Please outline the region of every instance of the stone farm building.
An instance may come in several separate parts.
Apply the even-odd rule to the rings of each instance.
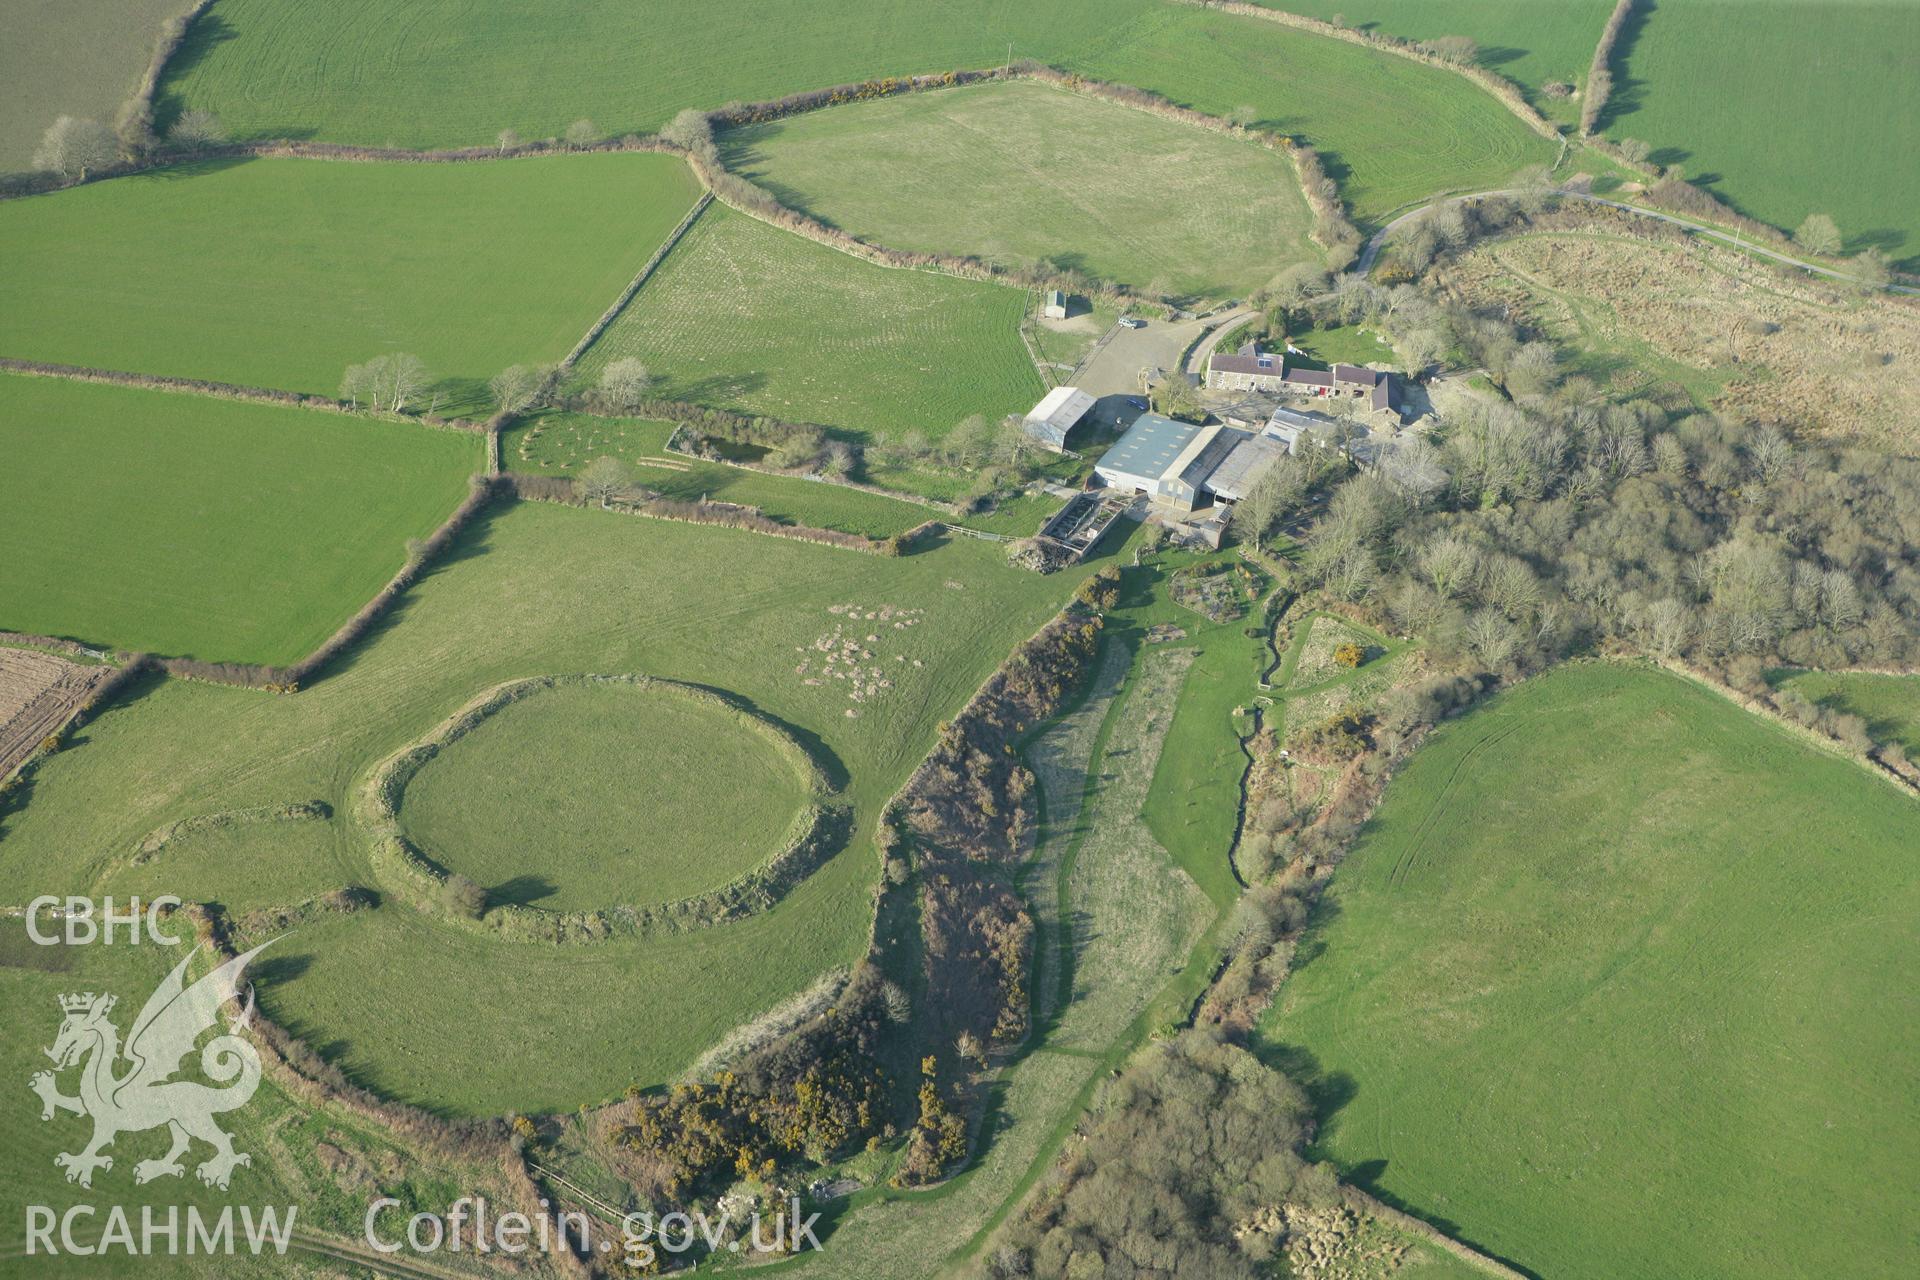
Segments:
[[[1095,466],[1096,476],[1111,489],[1145,494],[1155,503],[1188,513],[1214,500],[1226,503],[1236,502],[1287,448],[1280,441],[1225,425],[1198,426],[1148,412],[1140,416]]]
[[[1344,398],[1365,400],[1369,412],[1399,414],[1399,395],[1391,374],[1355,365],[1337,363],[1327,371],[1287,367],[1285,355],[1264,351],[1258,342],[1247,343],[1232,354],[1215,353],[1209,357],[1206,384],[1210,389],[1225,391],[1250,391],[1327,399]]]
[[[1023,426],[1029,435],[1056,451],[1065,450],[1067,436],[1095,404],[1094,397],[1078,388],[1065,386],[1054,388],[1026,415]]]

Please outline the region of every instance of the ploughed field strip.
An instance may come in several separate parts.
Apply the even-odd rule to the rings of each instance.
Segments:
[[[834,107],[726,132],[721,139],[726,163],[791,205],[870,242],[901,250],[970,255],[1026,268],[1046,260],[1084,270],[1096,277],[1159,293],[1225,296],[1256,290],[1293,262],[1319,259],[1307,235],[1312,220],[1286,154],[1129,108],[1028,81],[972,86]]]
[[[101,664],[81,664],[48,652],[0,646],[0,779],[6,776],[62,727],[100,684],[111,676],[115,668]]]
[[[367,163],[275,158],[187,164],[0,204],[0,275],[8,279],[8,305],[0,310],[0,355],[334,396],[348,366],[397,351],[421,358],[431,379],[407,408],[485,417],[486,380],[510,364],[560,360],[615,298],[697,199],[699,186],[684,162],[667,154],[593,154],[445,164]]]
[[[67,637],[100,646],[213,661],[288,664],[312,651],[380,590],[405,561],[408,540],[425,537],[459,504],[484,457],[475,435],[300,408],[0,373],[0,547],[0,629]]]
[[[1017,333],[1027,300],[1026,290],[927,272],[877,266],[715,204],[705,211],[580,363],[589,376],[615,358],[638,357],[653,371],[660,394],[793,421],[820,423],[873,436],[898,436],[912,429],[936,436],[973,413],[993,419],[1030,406],[1044,390]]]

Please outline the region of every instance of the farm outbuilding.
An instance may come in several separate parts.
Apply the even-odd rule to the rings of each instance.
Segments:
[[[1054,319],[1066,319],[1068,314],[1066,295],[1060,289],[1053,289],[1046,292],[1042,313],[1045,318]]]
[[[1249,432],[1223,425],[1197,426],[1150,413],[1141,416],[1096,466],[1096,475],[1109,487],[1146,494],[1152,500],[1181,511],[1193,511],[1209,498],[1235,502],[1285,449],[1277,442],[1263,440]]]
[[[1028,434],[1056,451],[1065,449],[1067,436],[1094,406],[1095,400],[1093,396],[1077,388],[1063,386],[1051,390],[1024,418],[1024,428]]]

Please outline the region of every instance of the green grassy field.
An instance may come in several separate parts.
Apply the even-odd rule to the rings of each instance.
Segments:
[[[1604,132],[1615,138],[1632,136],[1652,143],[1657,162],[1675,164],[1742,212],[1792,231],[1810,212],[1834,217],[1853,252],[1873,244],[1910,269],[1920,268],[1920,167],[1910,160],[1920,149],[1920,77],[1913,74],[1917,10],[1902,0],[1664,0],[1623,37],[1624,68],[1605,115]]]
[[[509,469],[544,474],[569,475],[597,457],[612,456],[632,464],[637,482],[667,497],[685,501],[711,499],[754,506],[771,518],[794,524],[845,530],[878,539],[906,531],[941,513],[929,507],[841,486],[770,475],[664,452],[673,428],[669,423],[556,413],[519,422],[505,434],[502,453]]]
[[[1911,758],[1920,758],[1920,677],[1856,673],[1801,672],[1786,673],[1780,684],[1837,711],[1862,717],[1875,741],[1899,743]]]
[[[1525,165],[1551,163],[1556,149],[1530,131],[1500,104],[1461,76],[1382,53],[1256,19],[1168,5],[1069,58],[1071,68],[1102,79],[1135,85],[1210,114],[1225,114],[1242,105],[1254,107],[1262,126],[1303,136],[1321,151],[1356,221],[1364,226],[1380,221],[1389,211],[1439,192],[1499,186]]]
[[[1093,276],[1164,294],[1222,296],[1258,289],[1288,264],[1319,256],[1307,237],[1312,222],[1290,160],[1279,152],[1045,85],[1018,82],[972,86],[842,106],[723,134],[727,163],[794,206],[873,243],[901,249],[974,255],[1005,265],[1030,266],[1042,260],[1078,267]]]
[[[378,1130],[344,1109],[315,1110],[283,1094],[269,1075],[245,1106],[220,1116],[219,1124],[251,1162],[233,1171],[228,1191],[204,1186],[193,1171],[213,1150],[197,1140],[183,1157],[184,1175],[136,1184],[135,1164],[165,1154],[165,1130],[122,1131],[106,1149],[114,1167],[96,1172],[91,1189],[67,1183],[53,1156],[82,1149],[92,1129],[91,1121],[62,1111],[42,1123],[39,1102],[25,1089],[29,1076],[52,1065],[41,1050],[53,1044],[62,1022],[61,995],[89,989],[118,997],[109,1017],[125,1035],[149,994],[185,953],[184,947],[145,945],[40,946],[30,941],[21,919],[0,919],[0,999],[9,1013],[8,1035],[0,1038],[0,1067],[17,1086],[12,1108],[17,1130],[0,1151],[0,1185],[17,1209],[0,1226],[0,1270],[9,1276],[104,1277],[131,1274],[206,1280],[334,1273],[299,1251],[253,1258],[245,1248],[239,1206],[276,1210],[283,1225],[294,1206],[298,1228],[359,1241],[369,1199],[375,1194],[395,1197],[402,1231],[406,1215],[430,1207],[442,1212],[455,1197],[480,1192],[497,1203],[505,1192],[497,1165],[450,1163],[445,1154],[409,1147],[406,1138]],[[156,1237],[156,1253],[129,1264],[123,1245],[92,1259],[65,1253],[49,1257],[43,1248],[25,1260],[25,1204],[45,1205],[62,1214],[75,1204],[99,1207],[74,1219],[76,1243],[94,1244],[105,1230],[108,1204],[124,1206],[139,1239],[141,1206],[154,1206],[163,1226],[170,1206],[180,1214],[179,1256],[166,1256],[166,1237]],[[225,1209],[235,1209],[234,1234],[243,1243],[231,1257],[185,1248],[188,1205],[211,1223]],[[59,1072],[56,1084],[69,1096],[77,1090],[78,1067]],[[204,955],[189,971],[189,981],[210,968]]]
[[[45,129],[62,113],[110,124],[118,107],[131,95],[147,66],[162,20],[189,7],[190,0],[128,0],[112,5],[76,5],[60,0],[0,0],[0,26],[9,36],[0,49],[0,171],[26,170]]]
[[[655,129],[682,107],[715,108],[732,99],[753,100],[874,77],[997,65],[1009,55],[1049,59],[1154,6],[1159,0],[954,0],[932,17],[920,0],[856,0],[827,6],[804,0],[766,0],[747,10],[700,0],[656,0],[643,6],[609,0],[571,4],[564,22],[509,0],[422,0],[400,15],[378,0],[343,0],[321,10],[263,0],[222,0],[219,12],[202,21],[165,87],[169,99],[217,111],[245,136],[298,136],[413,147],[489,143],[508,126],[529,137],[554,136],[582,115],[615,132]]]
[[[1030,408],[1044,389],[1017,334],[1026,291],[921,272],[878,267],[715,204],[708,209],[581,362],[589,376],[613,357],[638,356],[655,373],[657,394],[884,436],[917,429],[935,437],[972,413],[994,418]]]
[[[1551,100],[1538,93],[1543,84],[1559,81],[1584,87],[1593,54],[1612,6],[1612,0],[1434,0],[1273,0],[1269,6],[1328,21],[1342,15],[1350,27],[1371,29],[1420,41],[1451,35],[1469,36],[1481,46],[1478,62],[1525,86],[1535,105],[1557,121],[1578,122],[1578,99]]]
[[[1696,686],[1648,669],[1594,663],[1538,677],[1436,733],[1395,780],[1370,830],[1339,871],[1264,1034],[1275,1055],[1312,1078],[1326,1114],[1319,1147],[1353,1178],[1532,1273],[1560,1276],[1897,1275],[1916,1269],[1912,1153],[1920,1136],[1920,1079],[1910,1045],[1920,971],[1910,938],[1920,896],[1910,862],[1920,811],[1911,798]]]
[[[782,848],[790,823],[808,801],[806,782],[773,744],[720,709],[673,692],[624,684],[574,683],[542,691],[499,710],[443,749],[408,782],[400,818],[408,834],[435,863],[468,876],[488,890],[490,901],[566,911],[669,902],[722,886],[765,862]]]
[[[89,643],[207,660],[287,663],[314,649],[401,568],[406,540],[428,534],[464,497],[467,477],[485,465],[475,435],[313,411],[54,379],[0,374],[0,544],[0,628],[73,637]]]
[[[469,164],[376,164],[274,159],[182,166],[0,204],[0,275],[8,280],[9,303],[0,312],[0,355],[335,395],[346,365],[398,350],[419,355],[439,382],[441,412],[485,415],[485,380],[511,363],[559,360],[618,294],[699,194],[697,184],[682,161],[658,154],[597,154]]]
[[[313,819],[253,823],[188,831],[167,842],[159,852],[144,860],[129,859],[103,880],[103,891],[117,896],[170,894],[189,902],[216,902],[231,912],[292,905],[350,884],[356,876],[352,864],[339,858],[339,835],[329,821]]]
[[[999,546],[964,539],[903,558],[876,557],[743,533],[528,503],[481,520],[380,631],[325,679],[292,697],[168,680],[91,722],[81,744],[54,755],[34,773],[29,801],[0,815],[0,865],[11,901],[92,887],[146,833],[167,822],[230,809],[323,799],[348,816],[368,769],[499,681],[547,673],[634,671],[725,688],[791,729],[847,789],[857,838],[771,909],[738,923],[681,935],[555,948],[478,935],[418,912],[390,893],[377,909],[321,919],[293,932],[265,976],[263,1005],[370,1088],[461,1113],[564,1109],[674,1077],[719,1037],[862,954],[869,926],[874,816],[934,743],[937,725],[1074,590],[1079,573],[1042,577],[1006,568]],[[802,652],[848,625],[893,675],[884,696],[854,704],[841,682],[798,673]],[[336,859],[353,881],[379,887],[354,823],[337,821]],[[887,608],[923,610],[910,627],[864,616]]]

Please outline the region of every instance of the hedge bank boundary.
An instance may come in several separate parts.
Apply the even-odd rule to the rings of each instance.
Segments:
[[[1238,0],[1170,0],[1174,3],[1210,9],[1286,26],[1385,52],[1462,76],[1498,100],[1507,109],[1537,135],[1556,142],[1562,140],[1561,132],[1529,103],[1518,85],[1488,68],[1456,62],[1425,50],[1416,42],[1383,33],[1362,31],[1278,9],[1271,9]]]
[[[551,943],[589,943],[614,938],[676,934],[736,921],[771,908],[839,849],[850,832],[850,811],[837,801],[825,774],[806,748],[779,726],[725,694],[700,686],[638,674],[582,674],[530,677],[493,686],[417,740],[379,763],[362,789],[358,815],[370,835],[370,861],[386,883],[414,907],[465,928],[520,941]],[[402,818],[405,788],[414,776],[444,749],[511,705],[554,688],[582,684],[624,685],[686,699],[715,710],[772,744],[800,779],[810,800],[789,825],[782,847],[755,868],[721,886],[677,900],[655,904],[618,904],[587,911],[558,912],[517,904],[485,907],[478,916],[464,914],[449,902],[454,874],[427,857],[406,835]]]
[[[428,414],[411,415],[356,409],[332,397],[207,380],[146,374],[0,356],[0,372],[89,383],[117,385],[143,389],[322,411],[377,421],[480,434],[488,433],[489,424]]]
[[[721,527],[875,555],[900,555],[907,539],[905,535],[879,540],[844,531],[781,523],[764,515],[758,508],[721,502],[688,502],[656,497],[612,501],[601,509],[624,515],[682,523]],[[547,502],[593,510],[596,505],[579,496],[569,478],[508,471],[499,477],[516,499]]]

